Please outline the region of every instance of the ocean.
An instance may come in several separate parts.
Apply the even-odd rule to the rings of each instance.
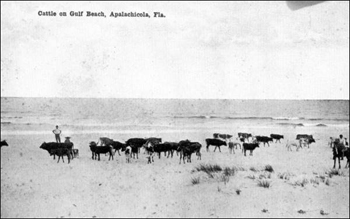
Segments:
[[[36,132],[51,130],[57,125],[66,130],[84,132],[101,131],[114,133],[118,132],[123,133],[130,131],[135,132],[139,130],[159,130],[172,132],[178,130],[196,131],[203,129],[219,129],[261,127],[308,127],[313,126],[321,128],[330,127],[349,127],[349,100],[219,100],[179,99],[116,99],[94,98],[25,98],[1,97],[1,134],[28,134]]]

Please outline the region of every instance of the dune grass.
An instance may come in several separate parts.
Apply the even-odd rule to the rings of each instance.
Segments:
[[[195,185],[200,183],[200,177],[195,177],[191,179],[191,182],[194,186]]]
[[[270,180],[265,179],[261,179],[260,181],[259,179],[257,185],[260,187],[266,188],[270,188],[272,184]]]

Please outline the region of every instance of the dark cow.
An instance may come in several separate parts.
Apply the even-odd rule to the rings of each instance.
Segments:
[[[8,142],[7,144],[6,140],[2,140],[4,141],[1,141],[0,145],[1,147],[4,146],[8,146]]]
[[[115,148],[115,153],[118,151],[119,156],[121,156],[120,151],[123,147],[126,147],[126,144],[124,143],[118,142],[120,141],[115,141],[113,140],[111,144],[111,145],[113,148],[114,150]]]
[[[273,139],[269,137],[265,136],[256,136],[255,138],[258,144],[259,143],[264,143],[264,148],[266,143],[268,144],[268,147],[269,145],[270,147],[269,142],[273,142]]]
[[[168,155],[167,158],[169,158],[170,154],[172,159],[174,151],[177,151],[177,149],[179,145],[179,143],[177,142],[164,142],[164,146],[165,144],[167,149],[168,149],[167,153],[168,151]]]
[[[307,145],[309,149],[309,145],[312,143],[315,143],[316,142],[313,137],[312,135],[302,134],[298,134],[296,137],[297,140],[304,139],[305,141],[303,142],[305,142],[304,146]]]
[[[200,143],[196,142],[191,142],[187,140],[183,141],[180,141],[179,144],[178,149],[176,150],[180,151],[180,163],[181,165],[181,160],[182,158],[184,164],[185,162],[185,158],[187,158],[187,162],[191,162],[191,157],[192,153],[196,153],[197,157],[197,159],[201,159],[201,155],[200,150],[202,146]]]
[[[252,134],[250,133],[238,133],[238,137],[241,139],[243,139],[243,143],[246,141],[244,140],[248,140],[249,143],[249,137],[252,137]]]
[[[209,147],[210,145],[215,146],[214,153],[215,151],[218,146],[220,153],[221,151],[220,146],[227,146],[227,143],[226,142],[219,139],[211,139],[209,138],[205,140],[207,145],[206,147],[207,151],[209,151]]]
[[[168,153],[168,157],[171,150],[171,145],[169,144],[163,143],[159,143],[161,144],[157,144],[153,145],[153,148],[154,152],[158,154],[159,160],[161,157],[161,153],[164,152],[164,156],[166,156],[167,151]]]
[[[126,144],[126,146],[132,145],[132,147],[137,147],[137,154],[136,152],[137,158],[141,147],[147,142],[147,140],[143,138],[130,138],[132,139],[128,139],[125,144]],[[135,155],[135,150],[133,150],[133,154]]]
[[[281,139],[284,139],[284,136],[283,135],[275,134],[271,134],[270,136],[271,138],[276,140],[276,144],[278,140],[281,144],[280,138]]]
[[[244,156],[246,156],[246,151],[249,150],[250,152],[251,157],[253,154],[253,150],[258,147],[259,147],[259,144],[257,143],[243,143],[243,151],[241,152],[244,152]]]
[[[109,161],[112,157],[112,161],[114,159],[113,156],[113,147],[111,145],[107,146],[97,146],[97,144],[93,141],[91,141],[89,147],[90,145],[90,149],[92,152],[92,159],[96,160],[96,159],[98,155],[98,161],[100,161],[100,154],[104,154],[109,153]]]
[[[50,156],[55,155],[59,156],[58,157],[58,159],[57,164],[62,156],[62,161],[64,162],[63,156],[67,156],[68,160],[68,164],[70,163],[71,151],[69,149],[65,148],[56,148],[58,149],[53,149],[49,152],[50,154]]]
[[[64,143],[50,142],[48,143],[44,142],[40,147],[41,149],[46,150],[47,150],[50,155],[51,155],[51,150],[55,149],[64,148],[68,149],[70,153],[72,160],[74,156],[72,149],[73,147],[73,143]],[[55,158],[55,154],[53,154],[54,156],[54,160]]]

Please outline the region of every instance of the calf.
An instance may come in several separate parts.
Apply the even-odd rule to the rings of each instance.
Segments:
[[[79,157],[79,150],[77,149],[72,149],[73,155],[74,159],[75,158]]]
[[[259,147],[259,144],[257,143],[243,143],[243,148],[244,156],[246,156],[246,151],[249,150],[250,152],[251,157],[253,154],[253,150],[258,147]]]
[[[220,146],[227,146],[227,143],[224,141],[217,139],[209,139],[209,138],[205,140],[207,145],[206,147],[207,151],[209,151],[209,147],[210,145],[215,146],[214,153],[215,151],[218,146],[220,153],[221,151]]]
[[[287,142],[286,146],[288,151],[292,151],[291,147],[292,149],[292,147],[296,147],[296,151],[298,151],[301,146],[302,141],[301,139],[297,141],[291,141],[287,140]]]
[[[238,144],[240,147],[240,149],[242,149],[241,144],[238,142],[229,142],[228,146],[229,148],[230,153],[232,154],[233,153],[234,155],[235,151],[234,153],[234,146],[237,150],[238,148]]]
[[[110,144],[110,146],[96,146],[98,145],[94,142],[90,142],[90,149],[92,152],[92,159],[96,160],[96,159],[98,155],[98,161],[100,161],[100,154],[104,154],[109,153],[109,161],[112,157],[112,161],[114,159],[113,156],[113,148]]]
[[[58,161],[57,164],[62,156],[62,161],[64,162],[63,156],[67,156],[68,160],[68,164],[70,163],[70,159],[71,153],[69,149],[65,148],[57,148],[59,149],[54,149],[50,150],[50,156],[55,155],[59,156],[58,157]]]
[[[4,146],[8,146],[8,142],[7,144],[6,140],[2,140],[0,144],[0,147]]]
[[[130,163],[130,160],[132,152],[132,147],[130,146],[126,146],[125,150],[126,162],[129,163]],[[136,146],[135,148],[137,148]]]
[[[280,138],[281,139],[284,139],[284,136],[283,135],[275,134],[271,134],[270,136],[271,138],[276,140],[276,144],[278,140],[281,144]]]

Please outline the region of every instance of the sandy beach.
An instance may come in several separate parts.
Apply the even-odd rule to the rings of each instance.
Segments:
[[[124,141],[132,137],[162,137],[163,141],[176,141],[188,139],[202,143],[202,161],[193,156],[192,163],[179,164],[179,157],[174,154],[174,158],[155,157],[155,163],[147,164],[146,156],[142,150],[139,159],[133,159],[127,164],[123,153],[121,157],[116,153],[113,160],[109,161],[107,156],[101,156],[101,161],[91,160],[91,153],[88,146],[90,141],[97,141],[101,133],[84,133],[71,135],[73,143],[80,151],[80,157],[68,163],[58,163],[45,151],[39,148],[40,143],[54,141],[50,132],[44,133],[18,135],[11,133],[1,136],[1,140],[6,139],[10,146],[1,148],[1,217],[138,217],[330,217],[344,218],[349,216],[349,169],[345,169],[346,159],[342,161],[341,175],[334,175],[330,178],[327,173],[333,168],[332,152],[327,144],[328,137],[342,134],[348,138],[349,128],[307,127],[276,129],[258,128],[247,130],[255,134],[266,135],[273,133],[285,134],[285,139],[280,143],[272,143],[270,147],[262,145],[254,151],[253,156],[244,156],[241,150],[237,150],[231,155],[227,147],[222,147],[222,152],[213,152],[214,146],[207,153],[204,144],[205,138],[210,138],[215,131],[206,126],[196,132],[178,132],[144,129],[145,133],[137,133],[111,134],[107,136],[117,140]],[[297,133],[306,133],[315,135],[316,143],[297,151],[287,151],[285,144],[288,139],[294,139]],[[213,179],[203,172],[194,170],[201,164],[217,164],[222,167],[239,168],[225,183],[222,179],[222,171],[215,173]],[[258,180],[261,175],[269,176],[268,180],[271,184],[270,188],[258,187]],[[274,171],[269,175],[264,169],[266,165],[271,165]],[[235,134],[241,130],[219,130],[223,133]],[[291,174],[288,179],[281,179],[280,175],[287,172]],[[302,186],[297,183],[304,179],[308,181]],[[199,179],[199,184],[192,184],[192,179]],[[327,184],[321,180],[322,176],[328,179]],[[314,178],[318,182],[311,182]]]

